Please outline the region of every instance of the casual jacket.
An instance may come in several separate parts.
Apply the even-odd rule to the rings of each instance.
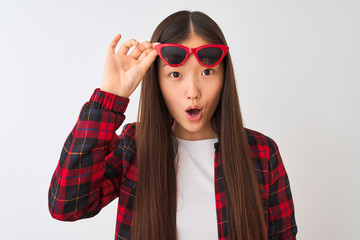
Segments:
[[[49,210],[53,218],[64,221],[73,221],[95,216],[100,210],[114,199],[118,198],[118,209],[115,240],[131,239],[130,232],[133,216],[133,210],[135,201],[137,176],[135,132],[135,123],[125,124],[119,137],[115,132],[121,125],[125,118],[124,113],[129,103],[129,99],[96,89],[92,95],[89,102],[85,103],[81,110],[78,120],[64,144],[59,161],[52,178],[49,191]],[[259,182],[259,186],[265,214],[269,240],[274,239],[294,239],[297,232],[294,213],[294,207],[287,174],[285,169],[276,143],[270,138],[254,130],[246,129],[251,155],[255,165],[255,169]],[[215,188],[216,209],[219,240],[229,240],[228,220],[226,214],[226,204],[227,200],[219,146],[218,142],[214,144]]]

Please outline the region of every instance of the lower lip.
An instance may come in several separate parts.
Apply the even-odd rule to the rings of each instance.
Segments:
[[[188,112],[186,112],[189,120],[194,122],[199,121],[202,115],[202,110],[198,113],[199,114],[195,116],[191,116]]]

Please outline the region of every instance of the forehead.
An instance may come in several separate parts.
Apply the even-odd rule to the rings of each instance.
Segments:
[[[198,35],[192,34],[191,36],[186,39],[178,43],[178,44],[191,48],[195,48],[203,45],[210,44],[210,42],[209,42],[203,38]]]

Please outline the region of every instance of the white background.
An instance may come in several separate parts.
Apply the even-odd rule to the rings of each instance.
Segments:
[[[360,0],[311,0],[283,1],[279,0],[231,1],[114,1],[28,1],[0,0],[0,77],[1,81],[0,108],[1,159],[0,176],[0,239],[114,239],[117,201],[113,201],[94,218],[68,223],[52,219],[47,208],[47,195],[51,177],[58,161],[63,143],[76,121],[81,107],[89,98],[94,89],[101,86],[106,49],[116,33],[122,33],[125,39],[134,38],[140,41],[149,40],[154,29],[165,17],[178,10],[202,10],[217,22],[225,34],[232,55],[237,78],[239,96],[246,127],[259,131],[271,137],[277,142],[290,179],[298,228],[298,239],[360,239],[358,228],[360,212],[359,164],[360,108],[359,86],[360,52]],[[139,93],[139,87],[130,98],[125,123],[136,121]]]

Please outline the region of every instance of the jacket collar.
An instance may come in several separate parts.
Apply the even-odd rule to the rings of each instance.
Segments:
[[[219,142],[215,142],[217,143],[214,143],[214,148],[215,146],[216,153],[218,153],[220,149]]]

